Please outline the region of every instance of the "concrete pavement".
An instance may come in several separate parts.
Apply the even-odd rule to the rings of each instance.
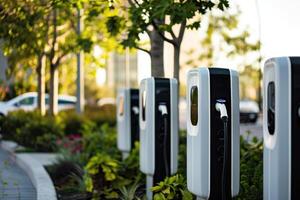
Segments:
[[[36,191],[30,179],[25,172],[18,167],[15,162],[11,160],[8,153],[0,148],[0,199],[3,200],[35,200],[36,198]]]

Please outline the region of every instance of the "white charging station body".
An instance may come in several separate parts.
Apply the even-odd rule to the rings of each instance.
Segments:
[[[210,199],[221,199],[220,195],[221,185],[221,177],[222,169],[220,169],[223,161],[220,162],[220,158],[216,158],[222,153],[217,145],[222,145],[222,137],[223,133],[218,132],[217,128],[222,129],[222,122],[220,118],[220,113],[216,111],[215,104],[218,99],[226,100],[226,104],[228,115],[228,122],[230,147],[230,162],[227,163],[230,169],[228,173],[228,184],[227,191],[230,191],[230,196],[233,197],[237,195],[239,191],[239,184],[240,170],[239,166],[240,160],[240,152],[239,115],[239,82],[238,73],[232,69],[210,68],[201,68],[190,70],[187,76],[187,184],[189,191],[201,198]]]
[[[139,90],[137,89],[123,88],[125,89],[119,89],[117,99],[117,129],[118,133],[117,138],[117,145],[119,150],[126,153],[129,153],[134,146],[134,141],[138,140],[139,134],[139,121],[138,123],[139,115]]]
[[[157,127],[155,116],[159,115],[156,103],[158,96],[154,94],[158,86],[159,88],[159,83],[156,82],[157,78],[151,78],[143,79],[140,86],[140,168],[142,172],[148,175],[154,175],[155,169],[155,165],[159,162],[163,161],[155,159],[155,130]],[[167,111],[171,114],[170,119],[170,145],[171,143],[170,150],[171,150],[170,163],[171,175],[177,171],[178,139],[178,85],[176,79],[165,79],[169,81],[170,93],[170,109],[173,111]],[[142,117],[144,112],[145,118]]]
[[[140,160],[140,170],[148,176],[154,178],[148,181],[154,184],[164,179],[166,175],[165,173],[164,156],[164,150],[167,150],[168,169],[170,174],[173,174],[177,172],[178,138],[178,85],[176,79],[156,78],[151,77],[142,80],[140,86]],[[167,143],[165,144],[164,137],[162,129],[164,126],[161,116],[162,114],[159,109],[160,104],[166,105],[168,116],[168,134]],[[150,200],[151,195],[146,194]],[[147,187],[150,187],[151,183],[149,183]]]
[[[279,57],[266,60],[264,68],[264,87],[263,116],[264,156],[264,200],[280,200],[284,199],[289,200],[293,200],[300,199],[300,193],[299,189],[300,183],[300,156],[299,158],[300,147],[299,143],[300,139],[300,118],[299,114],[300,100],[300,57]]]

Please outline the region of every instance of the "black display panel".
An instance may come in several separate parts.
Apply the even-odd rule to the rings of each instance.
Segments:
[[[135,141],[139,141],[139,131],[140,133],[139,124],[139,113],[135,113],[133,109],[133,107],[135,107],[139,108],[139,90],[137,89],[131,89],[130,92],[130,97],[131,119],[130,121],[131,125],[131,150],[132,148],[133,150]]]
[[[171,131],[170,120],[171,113],[170,106],[170,80],[163,78],[155,78],[155,107],[154,105],[155,113],[155,170],[153,180],[153,185],[165,179],[165,177],[171,175],[166,173],[166,167],[169,173],[171,170],[170,166],[171,162],[171,147],[170,140],[171,136],[170,135]],[[165,119],[162,115],[158,108],[160,104],[166,105],[168,111],[167,120],[167,125],[165,128]],[[167,160],[168,166],[165,165],[165,159]],[[166,159],[164,156],[164,152],[166,149]],[[165,142],[165,136],[166,138],[166,145]],[[167,133],[167,135],[164,134]]]
[[[294,200],[299,200],[300,198],[300,158],[299,154],[300,150],[300,119],[298,114],[298,110],[300,105],[300,58],[298,57],[292,57],[290,58],[291,64],[291,74],[292,78],[291,87],[292,85],[291,92],[291,116],[292,114],[291,119],[292,119],[291,124],[291,149],[291,166],[291,199]]]
[[[270,81],[267,87],[267,117],[268,131],[270,135],[274,135],[275,129],[275,95],[275,83]]]
[[[190,117],[192,125],[195,126],[198,124],[198,87],[196,86],[192,86],[190,93],[190,103],[191,107],[190,108]]]
[[[232,139],[231,130],[231,96],[230,75],[230,71],[227,69],[213,68],[209,68],[210,82],[210,109],[211,113],[210,120],[210,128],[211,132],[210,143],[210,193],[209,200],[222,200],[222,177],[224,144],[224,128],[222,120],[220,118],[220,112],[216,110],[215,106],[217,101],[221,99],[225,101],[226,106],[228,115],[228,142],[227,146],[228,158],[226,175],[226,191],[229,191],[226,195],[226,199],[232,199],[231,188],[231,137]]]

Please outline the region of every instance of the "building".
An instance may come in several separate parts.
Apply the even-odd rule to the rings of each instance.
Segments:
[[[111,54],[107,63],[106,78],[107,76],[106,83],[109,88],[114,88],[116,92],[117,88],[130,87],[137,87],[138,85],[138,75],[137,60],[137,56],[136,52],[130,52],[130,54],[127,50],[127,52],[123,54],[115,53],[116,52],[112,53]]]

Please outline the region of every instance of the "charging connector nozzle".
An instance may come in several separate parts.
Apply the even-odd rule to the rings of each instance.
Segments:
[[[167,107],[165,104],[160,104],[158,107],[159,111],[163,114],[161,115],[167,115],[168,114]]]
[[[217,100],[217,102],[215,106],[217,111],[221,112],[220,113],[220,115],[221,119],[225,119],[226,118],[227,120],[228,116],[227,111],[225,103],[227,101],[223,100]]]

